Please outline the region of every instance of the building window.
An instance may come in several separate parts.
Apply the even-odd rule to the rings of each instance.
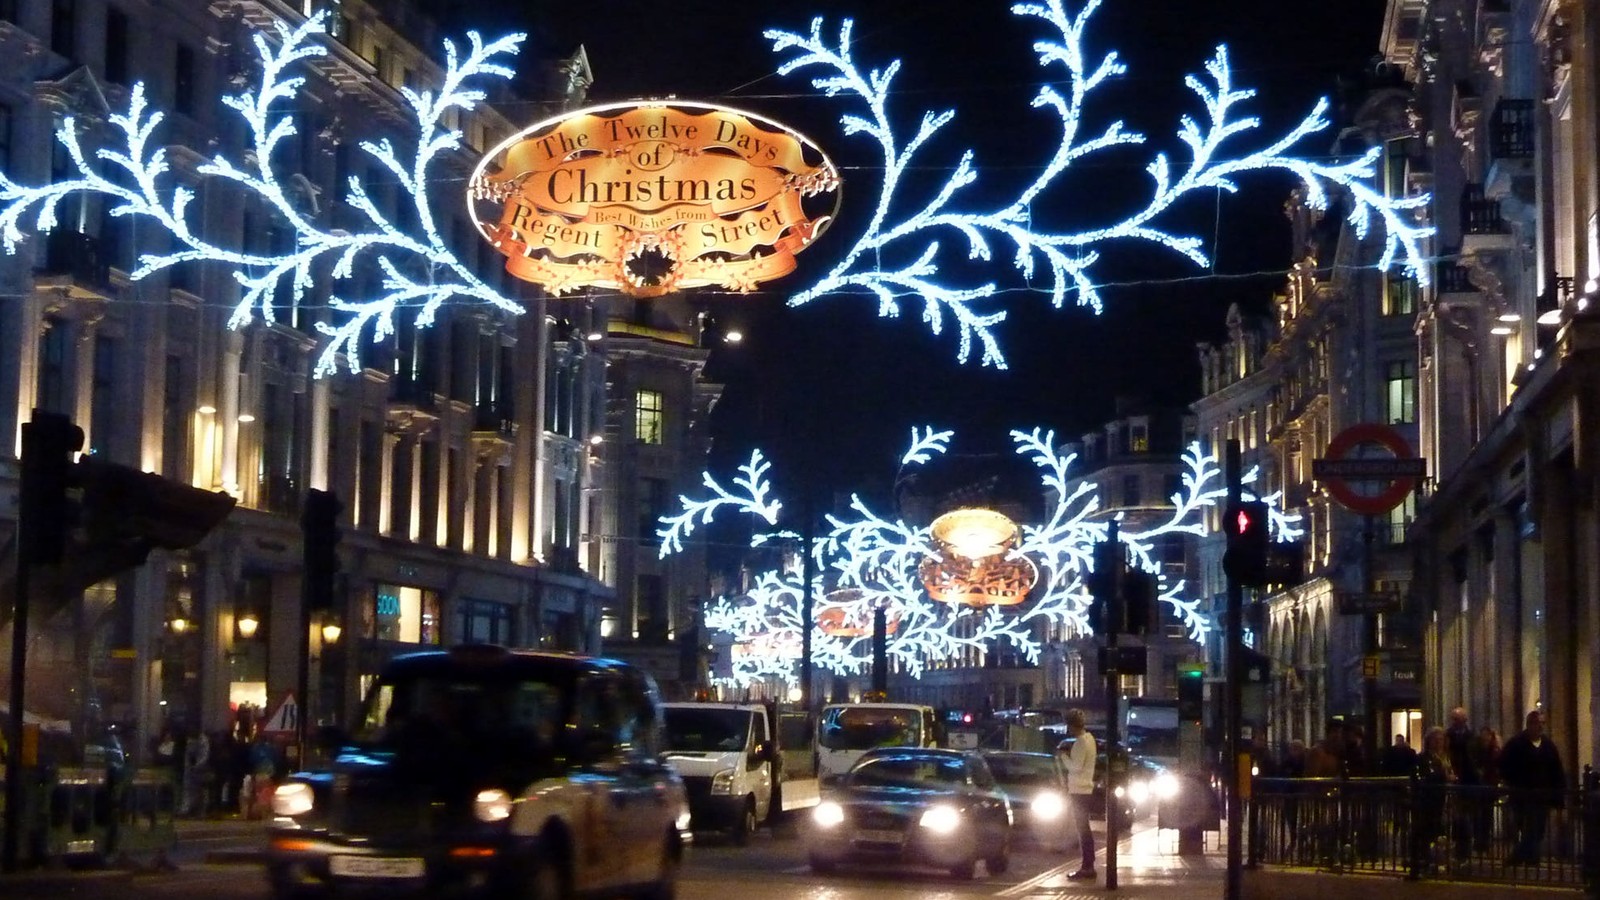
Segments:
[[[1416,362],[1408,359],[1389,362],[1386,367],[1386,400],[1385,421],[1390,424],[1409,424],[1415,422]]]
[[[1125,475],[1122,480],[1122,505],[1126,507],[1138,506],[1142,499],[1141,480],[1139,475]]]
[[[104,67],[106,80],[116,83],[125,83],[128,79],[128,61],[129,21],[127,15],[118,9],[108,9],[106,19]]]
[[[378,584],[372,602],[364,608],[364,633],[367,637],[389,642],[434,645],[441,644],[440,614],[438,593],[430,590],[396,585]]]
[[[1145,453],[1149,451],[1148,427],[1142,423],[1137,423],[1130,426],[1129,451],[1133,453]]]
[[[39,371],[35,404],[41,410],[66,414],[71,414],[67,396],[67,337],[65,324],[57,319],[47,318],[44,331],[39,340]]]
[[[1385,282],[1382,300],[1382,315],[1387,316],[1414,315],[1416,311],[1416,302],[1417,284],[1412,278],[1388,277]]]
[[[196,73],[197,65],[195,51],[189,46],[181,44],[176,47],[174,70],[174,108],[179,113],[192,116],[195,111],[196,87]]]
[[[1389,511],[1387,515],[1388,523],[1386,538],[1387,543],[1397,544],[1405,541],[1407,529],[1416,516],[1416,491],[1407,494],[1404,501]]]
[[[663,514],[667,498],[667,484],[664,479],[645,477],[638,481],[638,529],[637,536],[643,542],[649,545],[658,544],[659,538],[656,532],[660,527],[659,518]]]
[[[115,414],[117,407],[116,340],[102,334],[95,337],[93,361],[90,436],[92,440],[91,449],[98,454],[114,454]]]
[[[457,602],[457,615],[459,631],[458,640],[464,643],[482,643],[506,645],[515,644],[512,607],[507,604],[467,598]]]
[[[55,54],[69,58],[75,58],[76,18],[76,0],[55,0],[52,7],[51,30],[51,49]]]
[[[648,641],[662,641],[668,639],[670,628],[667,615],[666,600],[661,576],[652,574],[641,574],[637,576],[635,604],[639,621],[639,638]]]
[[[636,393],[635,424],[635,437],[638,442],[655,445],[664,444],[663,411],[662,392],[642,389]]]
[[[12,124],[13,114],[10,106],[0,104],[0,172],[9,174],[10,170],[9,166],[12,143]]]

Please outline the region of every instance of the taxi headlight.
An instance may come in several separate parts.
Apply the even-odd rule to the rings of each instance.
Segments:
[[[1047,791],[1039,794],[1032,801],[1030,805],[1031,815],[1036,819],[1044,821],[1052,821],[1060,817],[1065,809],[1065,802],[1060,794],[1052,791]]]
[[[961,815],[954,807],[939,805],[927,809],[922,815],[919,821],[920,826],[940,834],[947,834],[956,830],[961,824]]]
[[[314,805],[314,795],[310,785],[300,782],[290,782],[276,786],[272,799],[272,810],[275,815],[292,817],[302,815],[311,811]]]
[[[1124,787],[1119,785],[1114,790],[1114,796],[1119,799],[1125,796],[1125,791]]]
[[[715,795],[730,795],[733,791],[734,769],[728,768],[717,773],[712,777],[710,792]]]
[[[476,795],[474,803],[474,815],[479,821],[488,822],[495,822],[502,821],[510,817],[512,809],[512,799],[506,791],[499,789],[486,789],[479,791]]]
[[[839,825],[845,819],[843,807],[837,802],[825,801],[814,807],[812,811],[812,816],[814,823],[823,828],[829,828]]]
[[[1159,799],[1169,800],[1177,796],[1180,790],[1179,779],[1168,771],[1157,776],[1152,785],[1153,792]]]
[[[1135,805],[1145,803],[1150,794],[1150,788],[1148,783],[1142,779],[1131,783],[1129,787],[1129,795]]]

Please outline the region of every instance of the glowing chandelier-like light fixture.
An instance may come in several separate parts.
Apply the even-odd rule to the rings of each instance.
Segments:
[[[945,513],[934,520],[930,527],[930,537],[936,551],[918,566],[918,577],[932,599],[945,603],[979,606],[1013,606],[1022,603],[1038,580],[1038,569],[1029,559],[1014,552],[1019,544],[1020,530],[1017,524],[1000,512],[981,508],[962,508]]]

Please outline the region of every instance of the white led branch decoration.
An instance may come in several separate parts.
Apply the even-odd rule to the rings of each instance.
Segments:
[[[1015,452],[1041,469],[1048,511],[1040,524],[1023,523],[1015,554],[1031,560],[1040,575],[1025,602],[1008,607],[953,604],[932,598],[919,577],[919,567],[936,549],[930,529],[877,515],[858,495],[852,496],[849,517],[828,516],[826,534],[812,549],[815,558],[813,664],[841,674],[863,673],[871,664],[871,623],[875,609],[885,609],[888,653],[916,675],[931,661],[949,658],[966,649],[992,651],[1005,642],[1036,662],[1042,649],[1041,635],[1050,628],[1082,636],[1089,635],[1087,576],[1093,565],[1093,545],[1105,538],[1108,528],[1092,484],[1072,477],[1074,457],[1057,451],[1053,431],[1011,432]],[[707,610],[705,626],[734,648],[732,678],[739,683],[774,677],[793,680],[802,645],[804,583],[799,572],[777,569],[760,573],[749,591],[736,598],[721,598]],[[1157,539],[1174,534],[1205,536],[1204,512],[1225,500],[1226,491],[1217,459],[1195,444],[1183,453],[1181,484],[1164,519],[1136,527],[1124,523],[1117,533],[1135,567],[1158,572]],[[684,512],[661,518],[662,556],[678,552],[693,522],[710,523],[716,512],[729,509],[756,515],[775,525],[779,505],[769,498],[768,464],[757,451],[733,484],[743,493],[728,490],[707,474],[703,480],[714,496],[701,501],[680,497]],[[1168,606],[1193,640],[1204,641],[1212,628],[1198,597],[1186,597],[1182,580],[1159,579],[1158,602]],[[925,465],[946,453],[953,432],[914,429],[902,466]],[[1299,515],[1283,512],[1279,494],[1267,494],[1273,532],[1280,541],[1299,537]],[[1254,468],[1241,479],[1247,486],[1259,477]]]
[[[109,215],[148,218],[170,235],[175,246],[170,252],[144,254],[130,276],[136,279],[183,264],[205,261],[228,266],[243,289],[229,324],[237,329],[259,314],[267,323],[275,320],[274,302],[287,290],[298,304],[321,278],[332,278],[329,305],[344,318],[317,326],[329,339],[315,368],[318,375],[333,371],[342,352],[350,369],[359,369],[358,343],[368,327],[380,342],[394,331],[396,314],[405,309],[422,328],[431,324],[440,306],[449,300],[479,301],[516,314],[523,307],[479,278],[444,240],[429,198],[430,167],[461,147],[461,132],[443,124],[452,113],[470,110],[486,96],[469,82],[485,77],[509,79],[514,71],[501,60],[515,53],[524,36],[517,33],[486,44],[476,33],[469,34],[465,57],[447,40],[445,74],[438,92],[399,89],[414,111],[417,130],[413,152],[406,156],[389,138],[364,141],[359,146],[398,185],[398,202],[409,207],[415,229],[404,228],[381,209],[354,175],[343,188],[346,200],[362,220],[362,228],[333,228],[325,217],[297,206],[273,157],[298,128],[287,109],[300,94],[305,78],[286,74],[296,63],[326,55],[322,13],[294,28],[278,23],[274,42],[258,32],[254,44],[262,64],[259,85],[222,101],[244,119],[251,145],[240,164],[220,154],[195,169],[199,176],[222,180],[285,222],[294,233],[295,247],[284,252],[251,252],[195,230],[189,212],[196,191],[172,178],[166,150],[153,143],[164,114],[148,109],[143,84],[133,87],[127,112],[109,119],[126,146],[86,154],[73,117],[65,118],[57,136],[73,163],[74,175],[37,188],[17,184],[0,171],[0,242],[12,253],[23,238],[22,221],[30,209],[38,209],[31,226],[47,232],[57,225],[57,206],[74,193],[99,193],[110,199]],[[354,283],[358,264],[383,273],[375,296],[341,296],[343,287]]]
[[[990,262],[998,244],[1008,249],[1014,265],[1030,278],[1041,265],[1049,270],[1051,301],[1059,309],[1071,295],[1099,312],[1103,298],[1090,273],[1102,245],[1121,240],[1141,242],[1175,251],[1202,266],[1208,262],[1200,237],[1164,231],[1159,220],[1184,198],[1205,190],[1235,191],[1237,176],[1270,169],[1288,171],[1304,181],[1309,205],[1326,209],[1329,199],[1325,183],[1339,186],[1351,201],[1349,220],[1362,237],[1373,219],[1380,219],[1387,237],[1381,267],[1398,261],[1422,284],[1429,280],[1422,242],[1433,230],[1415,220],[1428,196],[1389,198],[1373,186],[1378,148],[1353,161],[1330,163],[1291,155],[1291,148],[1328,126],[1326,99],[1283,136],[1251,151],[1237,148],[1240,140],[1261,126],[1258,118],[1237,116],[1254,91],[1234,88],[1224,47],[1205,66],[1207,78],[1191,76],[1185,82],[1206,108],[1204,123],[1184,115],[1178,133],[1190,156],[1178,164],[1159,154],[1147,166],[1152,188],[1143,206],[1110,223],[1081,230],[1056,230],[1033,215],[1035,200],[1053,199],[1056,180],[1082,159],[1119,145],[1143,143],[1144,137],[1117,120],[1092,138],[1080,134],[1087,99],[1109,79],[1127,72],[1115,51],[1093,63],[1085,45],[1087,27],[1101,0],[1085,0],[1076,15],[1069,14],[1063,0],[1013,5],[1013,14],[1044,20],[1060,37],[1034,43],[1041,62],[1066,90],[1047,84],[1035,95],[1033,106],[1056,112],[1062,137],[1034,179],[1014,197],[988,209],[964,210],[958,204],[979,176],[972,151],[963,153],[947,181],[924,200],[902,196],[907,171],[929,164],[920,157],[930,139],[955,118],[955,111],[923,112],[917,131],[907,139],[891,119],[889,103],[899,62],[864,72],[851,53],[852,21],[844,19],[835,42],[824,35],[822,18],[814,19],[807,36],[774,29],[765,33],[784,60],[779,73],[822,70],[812,84],[829,96],[848,95],[864,108],[841,117],[844,132],[877,142],[884,172],[874,209],[856,241],[832,269],[788,300],[795,307],[837,292],[864,291],[877,298],[882,316],[898,316],[903,304],[920,304],[923,319],[937,335],[950,317],[959,331],[959,360],[968,361],[975,341],[981,346],[981,364],[1005,368],[1006,362],[995,331],[1006,313],[983,303],[997,294],[996,282],[959,286],[940,280],[944,237],[963,241],[968,259]]]

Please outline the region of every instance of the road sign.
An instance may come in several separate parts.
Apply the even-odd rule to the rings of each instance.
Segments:
[[[292,737],[298,735],[299,714],[297,702],[292,692],[286,692],[283,698],[268,717],[260,730],[261,734],[271,737]]]
[[[1340,614],[1349,615],[1368,615],[1400,612],[1402,605],[1402,596],[1397,592],[1375,592],[1373,593],[1342,593],[1337,596],[1337,607]]]
[[[1426,461],[1416,457],[1404,436],[1388,426],[1375,423],[1362,423],[1345,428],[1331,440],[1323,458],[1313,460],[1313,476],[1322,482],[1334,499],[1351,511],[1368,516],[1383,515],[1403,503],[1414,486],[1415,480],[1426,474]],[[1359,446],[1373,444],[1386,448],[1393,458],[1353,458],[1348,455]],[[1373,495],[1356,492],[1350,483],[1355,481],[1389,483]]]

